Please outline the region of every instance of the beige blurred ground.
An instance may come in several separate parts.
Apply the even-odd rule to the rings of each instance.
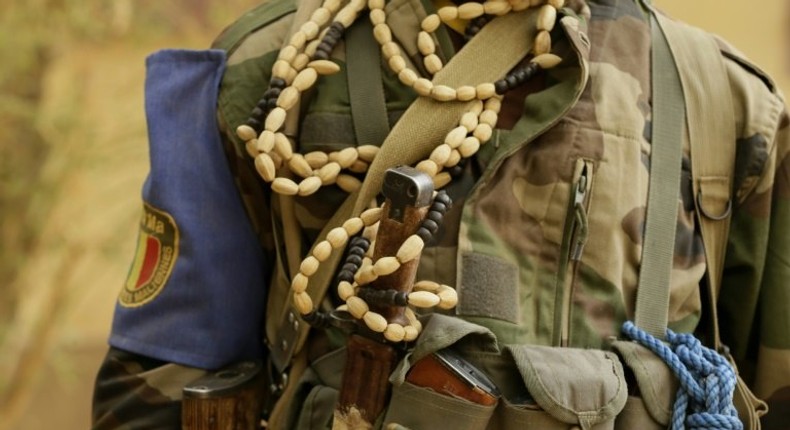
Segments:
[[[27,5],[0,5],[0,57],[11,52],[15,61],[0,66],[0,104],[0,257],[5,265],[0,267],[0,424],[0,429],[88,429],[92,379],[104,352],[114,301],[132,256],[139,208],[139,190],[148,168],[142,93],[145,55],[163,47],[205,48],[224,23],[256,2],[252,0],[216,2],[190,0],[148,1],[29,0]],[[724,36],[774,76],[781,87],[790,89],[790,59],[788,55],[790,5],[784,0],[753,2],[663,0],[656,3],[671,14]]]

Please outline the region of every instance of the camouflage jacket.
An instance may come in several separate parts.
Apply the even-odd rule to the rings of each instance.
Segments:
[[[418,277],[456,286],[461,300],[454,314],[492,329],[502,344],[522,343],[604,349],[625,320],[632,319],[640,262],[648,183],[651,134],[650,26],[645,11],[632,0],[589,1],[592,19],[579,25],[563,25],[555,50],[565,61],[534,83],[508,92],[495,136],[447,187],[456,204],[447,217],[440,238],[425,250]],[[790,118],[772,81],[727,43],[720,41],[734,98],[738,139],[734,180],[735,202],[718,305],[722,338],[734,356],[741,373],[758,396],[768,400],[774,411],[762,419],[766,428],[786,422],[790,392],[790,262]],[[244,16],[220,36],[216,45],[228,50],[227,69],[220,89],[218,115],[239,187],[263,245],[284,260],[277,202],[252,179],[255,169],[232,130],[245,121],[268,82],[272,65],[293,18],[294,6],[286,0],[269,2]],[[670,293],[669,326],[676,331],[705,333],[702,285],[707,264],[695,214],[688,151],[685,147]],[[178,396],[145,378],[151,367],[135,364],[136,356],[112,350],[97,381],[95,411],[97,428],[110,428],[112,423],[143,423],[148,419],[127,408],[134,403],[171,407]],[[356,144],[344,67],[341,73],[321,79],[301,112],[298,142],[300,152],[337,150]],[[327,188],[315,196],[294,199],[305,251],[345,196],[339,189]],[[417,58],[416,35],[420,21],[434,6],[418,0],[394,0],[388,4],[395,38],[411,59]],[[390,124],[395,122],[416,96],[384,67],[382,80]],[[455,51],[450,30],[437,31],[439,57],[446,61]],[[570,204],[583,176],[587,185],[580,208]],[[344,66],[348,54],[342,44],[333,52],[333,60]],[[191,369],[159,362],[177,374]],[[584,226],[575,221],[577,209],[585,212]],[[287,268],[285,260],[270,264]]]

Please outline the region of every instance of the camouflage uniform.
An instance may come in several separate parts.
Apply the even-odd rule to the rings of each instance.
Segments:
[[[623,321],[633,318],[648,188],[651,129],[650,25],[644,10],[632,0],[590,1],[591,21],[562,20],[562,36],[554,46],[564,63],[535,82],[508,92],[495,136],[464,168],[447,189],[457,203],[447,217],[440,238],[424,251],[418,277],[456,286],[461,300],[455,314],[492,329],[501,344],[521,343],[605,349],[609,338],[618,334]],[[734,99],[738,139],[734,178],[735,202],[718,308],[723,341],[729,347],[744,378],[759,397],[767,399],[773,412],[763,418],[764,428],[777,428],[788,421],[790,390],[790,296],[790,118],[772,81],[729,45],[720,40]],[[276,253],[280,226],[271,222],[270,211],[279,212],[278,204],[252,180],[251,162],[232,130],[244,121],[268,82],[271,68],[293,16],[294,7],[284,0],[262,5],[220,36],[218,45],[231,47],[219,98],[219,118],[242,194],[265,247]],[[97,429],[126,423],[133,427],[158,420],[159,416],[177,417],[177,389],[157,385],[153,371],[173,372],[181,382],[192,370],[112,350],[97,380],[95,411]],[[703,288],[706,263],[694,208],[688,148],[684,148],[681,185],[670,292],[669,327],[676,331],[705,333]],[[345,70],[320,80],[301,119],[298,151],[335,150],[355,144]],[[296,216],[303,233],[305,250],[343,199],[341,190],[329,187],[315,196],[295,199]],[[427,1],[393,0],[388,6],[394,37],[412,60],[417,59],[416,34],[421,19],[434,7]],[[389,119],[394,123],[415,97],[386,67],[382,73]],[[444,28],[437,33],[439,55],[444,61],[454,55],[453,35]],[[589,185],[580,208],[570,204],[582,175]],[[333,52],[333,60],[343,65],[347,54],[342,44]],[[587,215],[583,226],[575,215],[580,209]]]

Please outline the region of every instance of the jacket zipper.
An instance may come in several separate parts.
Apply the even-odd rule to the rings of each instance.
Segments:
[[[572,315],[572,307],[574,291],[579,264],[583,254],[588,235],[588,228],[587,211],[589,207],[593,173],[593,166],[591,161],[580,159],[576,165],[572,190],[567,215],[566,225],[563,236],[563,259],[560,265],[560,269],[558,286],[561,294],[561,314],[558,343],[561,346],[568,346],[570,341],[570,331]]]

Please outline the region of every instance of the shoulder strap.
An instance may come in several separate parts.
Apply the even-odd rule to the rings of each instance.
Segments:
[[[690,143],[692,180],[696,208],[706,254],[707,272],[714,333],[714,348],[720,348],[719,331],[715,304],[721,281],[732,203],[732,175],[735,160],[736,124],[729,80],[719,47],[714,38],[709,34],[655,13],[656,19],[663,30],[676,61],[687,109],[687,138]]]

